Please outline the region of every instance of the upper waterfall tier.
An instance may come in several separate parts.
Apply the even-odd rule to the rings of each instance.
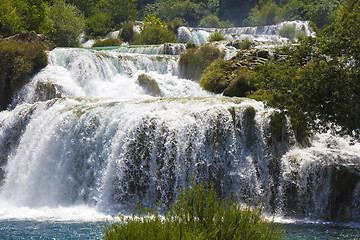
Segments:
[[[181,78],[182,74],[178,64],[178,56],[153,54],[144,54],[124,52],[123,48],[113,48],[101,50],[76,49],[64,48],[58,48],[50,52],[49,61],[49,65],[33,78],[31,82],[22,89],[15,98],[13,105],[24,102],[30,103],[60,97],[96,97],[119,98],[147,98],[152,96],[136,81],[139,75],[145,73],[156,81],[160,89],[162,97],[179,97],[202,96],[209,96],[212,95],[202,90],[196,82]],[[136,49],[141,52],[144,52],[144,48]]]
[[[286,43],[289,39],[279,36],[279,31],[283,26],[288,25],[294,26],[297,32],[303,34],[301,35],[309,36],[314,34],[309,25],[309,21],[287,21],[274,25],[251,27],[239,27],[219,29],[213,28],[200,28],[180,27],[178,31],[178,40],[181,42],[192,42],[198,44],[203,44],[208,42],[208,38],[212,32],[216,31],[220,31],[224,33],[229,40],[253,40],[261,42]]]

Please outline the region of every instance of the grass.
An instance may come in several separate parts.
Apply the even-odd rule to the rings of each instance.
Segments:
[[[143,209],[140,203],[138,206],[138,211],[130,216],[120,215],[118,221],[106,223],[103,228],[105,234],[104,239],[135,239],[148,240],[152,239],[161,240],[176,240],[180,239],[185,240],[226,239],[224,240],[239,239],[255,240],[262,239],[281,239],[283,232],[280,226],[272,222],[265,220],[262,214],[262,206],[258,205],[254,207],[242,204],[233,197],[227,197],[223,199],[219,199],[213,187],[206,188],[204,184],[196,184],[183,190],[179,196],[178,200],[171,205],[168,211],[165,211],[163,217],[159,213],[158,207],[154,209]]]

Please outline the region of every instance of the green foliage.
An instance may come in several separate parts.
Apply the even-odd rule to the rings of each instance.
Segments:
[[[120,39],[125,42],[132,42],[134,37],[134,29],[133,31],[134,26],[134,22],[130,21],[126,21],[121,24],[121,28]]]
[[[225,54],[221,51],[215,47],[207,44],[197,48],[188,48],[185,52],[181,53],[179,62],[182,69],[186,78],[195,80],[199,80],[204,70],[214,61],[220,58],[221,60]]]
[[[199,26],[201,27],[212,28],[223,28],[232,27],[233,25],[228,21],[220,21],[218,17],[214,15],[210,14],[212,15],[205,16],[205,17],[201,19]]]
[[[205,1],[205,3],[201,1],[179,0],[157,0],[154,4],[150,4],[146,6],[146,13],[152,13],[156,16],[165,21],[169,22],[175,19],[181,19],[189,24],[193,26],[197,26],[202,18],[210,14],[210,12],[215,9],[218,1]]]
[[[2,0],[0,3],[0,35],[7,36],[13,35],[22,30],[33,30],[39,33],[44,33],[50,30],[50,26],[46,9],[46,3],[42,0]]]
[[[84,16],[76,7],[66,3],[64,0],[54,0],[54,4],[46,9],[49,13],[49,17],[54,30],[48,33],[49,39],[53,41],[57,46],[77,46],[78,42],[77,38],[81,32],[83,32],[85,25],[85,20]]]
[[[132,20],[136,20],[138,14],[134,0],[101,0],[91,5],[91,13],[88,18],[86,22],[86,31],[88,35],[93,36],[102,36],[111,31],[119,27],[121,23],[127,21]]]
[[[233,96],[241,97],[245,97],[246,93],[248,90],[248,84],[250,77],[251,73],[248,69],[244,68],[240,68],[234,69],[229,61],[225,61],[222,59],[218,59],[211,64],[208,68],[206,68],[200,79],[200,86],[206,90],[216,93],[222,93],[226,96],[235,97]]]
[[[181,19],[175,19],[169,22],[168,23],[168,29],[175,33],[177,36],[178,32],[178,28],[185,25],[184,21]]]
[[[233,197],[228,197],[224,199],[219,199],[213,187],[206,189],[204,183],[185,188],[181,193],[178,200],[171,205],[169,211],[165,211],[163,220],[159,214],[158,209],[142,209],[141,203],[138,206],[138,214],[134,213],[128,217],[121,214],[119,217],[119,222],[109,222],[103,227],[105,235],[103,239],[155,239],[160,240],[164,239],[168,240],[177,239],[191,240],[196,239],[200,240],[221,239],[280,239],[283,233],[282,229],[277,225],[272,222],[266,221],[262,215],[262,206],[258,205],[254,207],[242,204]]]
[[[104,40],[102,40],[96,41],[94,45],[92,46],[94,47],[98,47],[115,46],[120,46],[122,42],[120,39],[108,38]]]
[[[339,8],[340,4],[343,1],[339,0],[318,0],[320,1],[315,1],[311,3],[311,4],[307,6],[308,10],[307,15],[308,15],[310,20],[315,23],[318,28],[323,28],[331,23],[332,23],[332,19],[336,16],[336,12]]]
[[[112,20],[111,16],[101,12],[99,12],[86,19],[86,32],[89,36],[93,37],[98,36],[103,36],[112,29],[112,27],[114,24]]]
[[[271,1],[267,1],[265,4],[252,8],[249,14],[249,16],[246,22],[254,26],[275,24],[285,20],[284,17],[284,10],[275,3],[275,2]]]
[[[47,55],[44,47],[39,44],[27,42],[17,41],[0,41],[0,97],[0,108],[3,109],[9,103],[10,97],[26,83],[31,75],[38,71],[47,65]]]
[[[201,77],[199,82],[200,86],[206,90],[216,93],[222,93],[225,89],[227,86],[226,78],[223,76],[225,76],[227,72],[232,71],[228,67],[226,63],[223,59],[217,59],[216,61],[212,62],[212,64],[205,70],[203,75]]]
[[[13,35],[14,34],[19,31],[22,27],[22,21],[20,17],[16,12],[16,8],[12,5],[10,0],[5,0],[0,2],[0,35],[7,36]]]
[[[296,29],[295,25],[287,24],[284,25],[279,29],[278,34],[283,37],[285,37],[291,40],[295,40],[296,30]]]
[[[208,40],[209,42],[220,41],[225,40],[227,39],[225,34],[221,31],[215,30],[217,31],[212,32],[209,37]]]
[[[321,31],[317,31],[317,38],[304,38],[299,46],[292,48],[285,48],[280,51],[280,55],[289,55],[288,60],[279,62],[273,61],[260,68],[251,79],[250,84],[255,90],[253,97],[266,101],[269,105],[285,110],[290,117],[298,141],[302,142],[309,130],[324,131],[331,130],[336,133],[342,134],[359,135],[360,124],[358,120],[360,116],[360,75],[358,70],[360,66],[360,44],[356,33],[360,32],[360,23],[354,19],[360,19],[360,6],[355,0],[345,0],[334,22],[328,27]]]
[[[167,43],[172,43],[177,42],[177,38],[175,34],[172,31],[168,29],[166,23],[161,21],[160,19],[151,14],[149,14],[144,20],[141,29],[141,33],[134,36],[134,39],[133,44],[144,45],[158,44]]]

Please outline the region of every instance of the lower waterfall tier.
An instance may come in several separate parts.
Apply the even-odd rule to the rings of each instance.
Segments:
[[[219,195],[237,194],[241,200],[251,199],[263,201],[266,211],[289,217],[360,222],[360,171],[359,167],[360,143],[350,145],[347,140],[326,134],[316,135],[311,140],[312,146],[306,148],[298,146],[289,127],[289,122],[284,118],[281,126],[273,127],[271,121],[276,110],[263,107],[262,103],[246,99],[218,97],[201,97],[176,99],[158,98],[143,100],[121,100],[94,98],[57,98],[47,101],[30,104],[20,104],[11,111],[0,112],[0,201],[10,203],[14,206],[31,208],[88,205],[108,214],[135,209],[137,201],[147,206],[153,206],[160,200],[163,208],[177,197],[182,186],[190,182],[193,176],[197,182],[213,182]]]

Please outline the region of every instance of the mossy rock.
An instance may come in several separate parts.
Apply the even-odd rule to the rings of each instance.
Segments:
[[[150,95],[155,96],[162,96],[161,90],[160,89],[155,79],[145,74],[140,74],[142,75],[139,75],[137,80],[140,86],[142,86]]]

